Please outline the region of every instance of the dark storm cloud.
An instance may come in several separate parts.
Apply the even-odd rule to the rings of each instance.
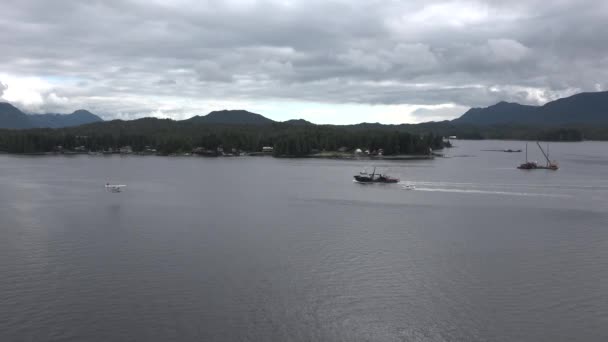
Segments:
[[[105,113],[152,113],[156,106],[145,103],[147,98],[162,97],[170,99],[189,98],[272,100],[282,99],[328,103],[399,104],[452,104],[462,107],[487,105],[503,100],[527,103],[539,103],[576,92],[605,89],[608,76],[608,35],[604,35],[608,4],[596,1],[402,1],[279,1],[232,0],[224,1],[58,1],[10,0],[0,3],[0,47],[0,81],[11,87],[1,76],[50,78],[50,88],[41,92],[41,109],[62,107],[93,106]],[[122,104],[103,104],[121,98]]]

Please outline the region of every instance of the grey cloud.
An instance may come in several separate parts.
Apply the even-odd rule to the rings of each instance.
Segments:
[[[2,97],[2,94],[3,96],[5,90],[8,89],[8,86],[0,81],[0,97]]]
[[[601,34],[608,19],[608,4],[589,0],[552,2],[550,6],[543,1],[414,1],[402,2],[338,0],[263,1],[97,1],[93,2],[11,0],[2,2],[0,19],[1,71],[16,76],[59,77],[76,80],[71,84],[56,84],[42,95],[42,110],[93,106],[101,112],[123,118],[159,112],[155,98],[239,99],[269,101],[288,99],[326,103],[404,104],[454,104],[461,107],[488,105],[503,100],[536,104],[578,91],[606,90],[608,74],[608,36]],[[180,115],[197,109],[182,107],[163,111],[169,115]],[[7,87],[0,86],[0,97]]]
[[[177,82],[175,80],[171,79],[161,79],[157,81],[156,82],[157,85],[165,86],[169,86],[177,84]]]
[[[453,107],[435,108],[420,108],[416,110],[411,114],[416,117],[422,119],[422,121],[439,121],[452,119],[459,116],[467,111],[467,107],[459,106],[451,106]]]
[[[222,82],[229,82],[232,80],[232,76],[229,70],[222,68],[217,62],[210,60],[204,60],[198,62],[195,66],[195,70],[198,75],[199,80],[205,82],[215,82],[213,81]]]

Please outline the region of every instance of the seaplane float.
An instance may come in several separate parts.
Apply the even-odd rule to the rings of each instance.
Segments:
[[[114,184],[106,183],[105,186],[106,191],[116,193],[123,191],[121,190],[126,187],[126,185],[118,184]]]

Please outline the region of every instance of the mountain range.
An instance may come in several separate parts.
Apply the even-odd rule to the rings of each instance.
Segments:
[[[490,125],[505,124],[534,125],[557,125],[580,124],[588,125],[603,124],[608,124],[608,92],[590,92],[581,93],[549,102],[541,106],[522,105],[517,103],[501,102],[485,108],[471,108],[460,117],[451,122],[457,124]]]
[[[549,102],[541,106],[522,105],[517,103],[503,102],[484,108],[471,108],[460,117],[451,121],[453,125],[464,125],[483,126],[513,124],[527,126],[584,125],[601,125],[608,124],[608,92],[599,92],[581,93],[568,97]],[[85,110],[78,110],[70,114],[49,114],[29,115],[22,112],[17,108],[8,103],[0,103],[0,128],[20,129],[45,127],[56,128],[75,126],[103,121],[100,117]],[[195,116],[181,122],[187,123],[217,125],[252,125],[256,126],[269,125],[277,122],[261,115],[243,110],[213,111],[203,116]],[[300,119],[282,122],[291,125],[314,125],[307,121]]]
[[[70,114],[26,114],[9,103],[0,103],[0,128],[17,129],[40,128],[57,128],[75,126],[103,121],[100,117],[85,110],[78,110]]]

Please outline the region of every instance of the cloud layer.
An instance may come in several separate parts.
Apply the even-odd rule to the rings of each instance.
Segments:
[[[58,1],[8,0],[0,3],[0,47],[0,97],[31,111],[66,112],[83,106],[108,117],[130,118],[149,115],[181,118],[224,107],[269,110],[278,119],[307,115],[306,108],[327,105],[332,114],[320,121],[341,123],[358,120],[334,108],[357,105],[379,114],[382,108],[404,108],[403,118],[395,118],[399,122],[424,120],[431,109],[433,118],[454,117],[454,108],[489,105],[501,100],[537,104],[576,92],[606,89],[608,76],[608,35],[603,34],[608,17],[608,3],[588,0],[576,1],[493,1],[276,0],[140,1]]]

